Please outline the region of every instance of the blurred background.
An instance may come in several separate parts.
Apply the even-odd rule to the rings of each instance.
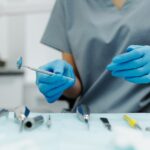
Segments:
[[[51,112],[49,111],[59,112],[63,109],[68,107],[68,103],[64,101],[59,101],[53,104],[48,104],[38,90],[35,84],[35,73],[31,71],[25,70],[16,70],[16,61],[19,56],[23,56],[25,64],[36,67],[38,67],[46,63],[55,59],[61,58],[60,53],[50,48],[40,44],[40,41],[46,26],[55,2],[55,0],[0,0],[0,107],[3,108],[13,109],[17,106],[24,104],[28,106],[32,111],[41,112]]]

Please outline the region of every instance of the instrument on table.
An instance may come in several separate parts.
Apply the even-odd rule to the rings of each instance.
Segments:
[[[82,104],[78,106],[76,110],[77,116],[80,120],[86,123],[89,130],[89,126],[90,114],[90,110],[88,106],[84,104]]]
[[[136,120],[127,115],[124,115],[123,118],[129,125],[131,127],[137,129],[142,130],[142,129]]]
[[[28,130],[31,130],[36,128],[40,126],[44,123],[44,117],[40,115],[32,118],[27,118],[24,123],[24,128]]]
[[[108,119],[103,117],[100,118],[100,119],[106,128],[110,131],[112,130],[111,124],[110,123]]]

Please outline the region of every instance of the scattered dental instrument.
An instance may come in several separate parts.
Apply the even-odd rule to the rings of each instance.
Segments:
[[[52,76],[50,75],[56,75],[56,74],[52,72],[39,69],[32,67],[24,65],[23,64],[23,58],[21,57],[19,57],[17,61],[17,68],[19,69],[24,68],[37,72],[48,75]],[[65,76],[64,77],[70,80],[74,80],[75,79]]]
[[[142,129],[135,119],[134,119],[127,115],[124,115],[123,118],[126,122],[127,120],[127,124],[128,123],[130,127],[137,129],[142,130]]]
[[[48,119],[46,124],[48,129],[49,128],[51,127],[51,118],[49,114]]]
[[[36,128],[42,125],[44,121],[44,117],[40,115],[32,118],[27,118],[24,123],[24,129],[29,130],[35,129]]]
[[[108,119],[107,118],[101,117],[100,119],[101,121],[108,130],[111,131],[112,129],[111,125]]]
[[[1,109],[0,112],[0,117],[4,117],[2,116],[8,117],[9,113],[10,112],[6,109]]]
[[[149,131],[150,133],[150,127],[146,127],[145,130],[145,131]]]
[[[30,112],[29,108],[25,106],[20,106],[16,108],[15,107],[14,115],[15,121],[20,124],[20,132],[24,131],[23,130],[23,127],[24,123],[28,116],[29,116]]]
[[[82,104],[78,106],[76,110],[77,116],[80,120],[86,123],[89,130],[89,126],[90,114],[90,110],[88,106],[83,104]]]

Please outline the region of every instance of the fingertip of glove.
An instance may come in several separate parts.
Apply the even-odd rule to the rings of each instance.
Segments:
[[[117,56],[113,58],[112,62],[115,63],[120,63],[120,58],[121,57]]]
[[[129,52],[137,48],[143,47],[140,45],[132,45],[128,46],[129,47],[125,50],[128,52]]]
[[[107,65],[106,69],[110,71],[114,70],[114,68],[116,64],[112,62],[111,64]]]
[[[106,69],[110,71],[111,69],[111,65],[110,64],[106,66]]]
[[[136,47],[138,46],[136,45],[132,45],[128,46],[126,50],[127,52],[131,51]]]

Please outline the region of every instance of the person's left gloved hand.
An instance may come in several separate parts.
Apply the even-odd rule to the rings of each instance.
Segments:
[[[136,45],[132,45],[127,48],[127,52],[118,56],[114,57],[111,63],[107,67],[108,70],[111,71],[113,76],[123,78],[130,82],[142,84],[146,83],[150,83],[150,46],[142,46]]]

